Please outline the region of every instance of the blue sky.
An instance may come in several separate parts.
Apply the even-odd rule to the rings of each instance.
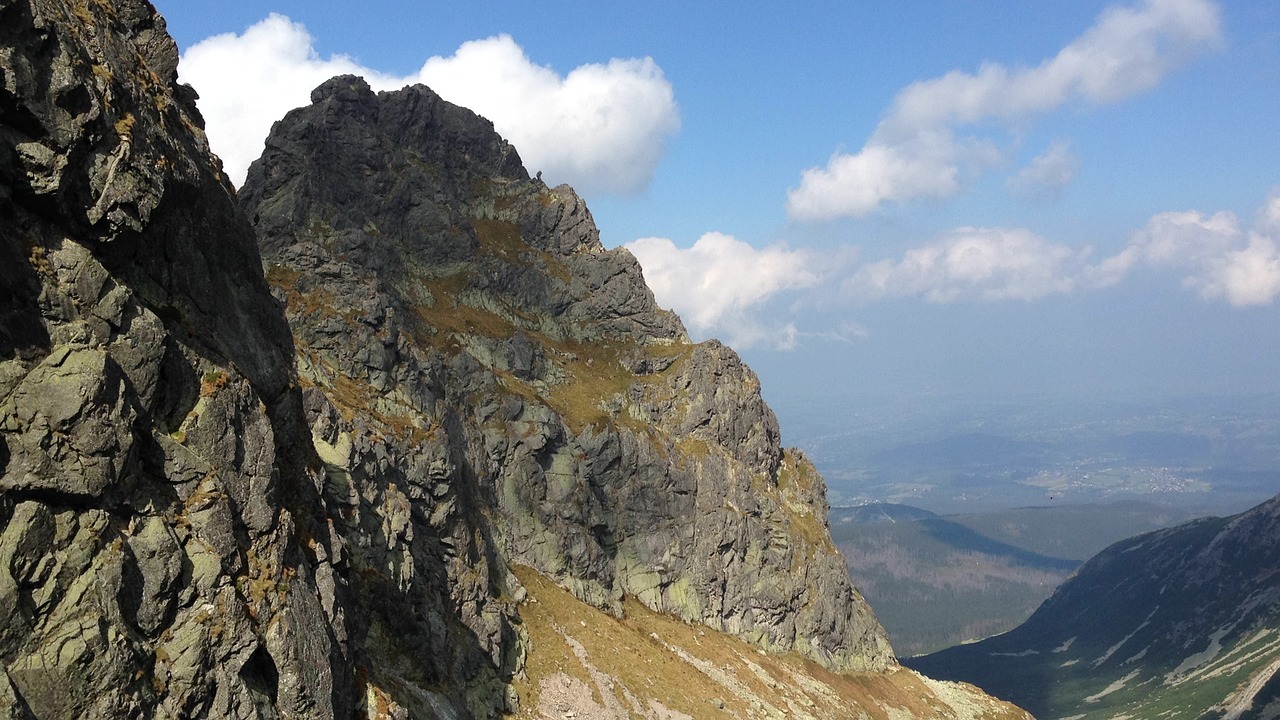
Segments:
[[[301,98],[329,71],[371,71],[382,88],[420,80],[491,118],[547,181],[571,183],[588,199],[607,246],[628,245],[640,258],[660,302],[681,312],[696,339],[716,335],[738,348],[762,376],[766,394],[783,416],[809,398],[965,393],[1164,396],[1275,392],[1278,388],[1280,263],[1280,4],[1269,0],[947,1],[880,3],[472,3],[383,2],[352,12],[350,3],[157,1],[185,55],[179,73],[200,91],[215,150],[227,158],[257,154],[231,145],[255,134],[239,124],[254,113],[235,102],[279,116],[284,85],[296,85]]]

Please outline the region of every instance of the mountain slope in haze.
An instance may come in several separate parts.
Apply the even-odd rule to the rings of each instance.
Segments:
[[[1180,524],[1211,513],[1206,511],[1196,512],[1187,508],[1134,500],[1125,500],[1110,503],[1068,504],[1014,508],[998,511],[947,516],[949,520],[963,525],[990,538],[1013,545],[1035,553],[1083,562],[1115,542],[1143,533]]]
[[[1006,634],[908,661],[909,666],[936,677],[972,682],[1027,709],[1040,718],[1182,717],[1261,718],[1280,714],[1280,575],[1280,497],[1233,517],[1204,519],[1120,541],[1090,560],[1022,625]]]
[[[895,648],[903,657],[927,653],[1010,630],[1027,619],[1082,562],[1116,541],[1196,517],[1187,510],[1134,501],[1097,505],[1057,505],[943,516],[907,505],[877,503],[831,509],[831,532],[861,590],[888,632]]]
[[[209,153],[191,90],[176,83],[177,50],[152,6],[139,0],[0,1],[0,545],[0,716],[19,718],[493,718],[520,712],[544,716],[542,679],[574,691],[586,672],[591,701],[655,717],[747,717],[822,689],[776,693],[779,682],[857,685],[855,717],[1025,718],[967,686],[930,683],[897,666],[882,629],[853,586],[828,533],[823,480],[799,453],[783,449],[754,375],[719,343],[690,344],[677,318],[657,308],[632,257],[602,248],[586,207],[571,191],[534,181],[488,122],[420,87],[375,96],[359,78],[336,78],[317,89],[313,104],[279,122],[239,199]],[[583,629],[588,619],[641,629],[698,628],[685,643],[626,656],[645,665],[676,657],[705,676],[761,670],[773,681],[715,682],[736,694],[678,715],[665,711],[673,690],[634,682]],[[572,638],[591,662],[549,675]],[[699,655],[699,641],[720,649],[714,659]]]
[[[905,656],[928,652],[1011,629],[1026,618],[1080,564],[1075,561],[1045,556],[983,535],[966,526],[916,507],[890,504],[873,504],[831,510],[831,535],[845,557],[851,572],[889,633],[896,651]]]

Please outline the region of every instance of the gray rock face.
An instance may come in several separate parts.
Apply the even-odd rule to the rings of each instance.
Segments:
[[[209,152],[190,89],[175,84],[176,49],[150,4],[137,2],[4,1],[0,8],[0,714],[8,718],[349,716],[358,704],[353,678],[341,678],[341,626],[325,617],[314,576],[323,571],[304,538],[322,507],[293,369],[293,346],[285,318],[265,284],[252,231]],[[325,536],[314,543],[330,558],[340,555]]]
[[[625,592],[654,608],[742,636],[769,650],[797,651],[837,670],[883,669],[893,663],[884,633],[854,589],[826,530],[825,486],[806,458],[780,447],[776,420],[761,398],[758,381],[731,350],[717,343],[690,344],[678,319],[656,306],[634,259],[624,250],[605,251],[586,206],[571,190],[528,179],[514,152],[483,119],[446,103],[424,86],[375,95],[360,78],[340,76],[316,89],[311,106],[294,111],[274,127],[264,155],[251,169],[240,199],[259,232],[269,277],[287,306],[302,362],[301,375],[335,405],[312,418],[316,441],[332,446],[329,490],[339,497],[383,499],[388,463],[405,476],[394,484],[409,502],[401,535],[438,535],[446,550],[449,581],[467,624],[500,657],[510,611],[487,599],[513,591],[501,568],[509,562],[531,565],[598,607],[617,609]],[[473,577],[476,556],[496,571],[461,596],[456,588]]]
[[[481,119],[419,87],[376,96],[357,78],[336,78],[275,129],[238,202],[207,147],[191,89],[175,84],[176,49],[148,2],[0,0],[0,717],[103,717],[495,717],[516,707],[509,680],[523,670],[531,645],[518,617],[526,594],[510,567],[530,565],[595,605],[617,611],[626,592],[659,610],[740,635],[766,649],[798,652],[834,669],[882,669],[894,663],[883,632],[853,588],[826,532],[823,482],[803,456],[779,448],[777,422],[760,397],[757,380],[727,347],[689,342],[677,317],[656,307],[630,254],[603,249],[587,208],[571,190],[528,179],[515,152]]]

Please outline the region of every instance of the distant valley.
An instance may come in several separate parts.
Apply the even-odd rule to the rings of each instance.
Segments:
[[[1044,718],[1185,717],[1280,718],[1280,661],[1276,661],[1276,528],[1280,459],[1280,423],[1275,418],[1276,398],[1198,398],[1152,404],[1133,402],[1012,402],[905,399],[848,406],[844,429],[825,424],[816,405],[790,424],[805,434],[792,440],[808,451],[831,484],[831,533],[861,591],[876,610],[904,664],[931,676],[973,683]]]
[[[1188,511],[1147,502],[1125,501],[1116,503],[1022,508],[944,517],[909,505],[878,503],[831,509],[830,520],[833,539],[847,560],[850,573],[888,631],[896,651],[903,657],[929,652],[1012,629],[1024,620],[1084,561],[1112,543],[1138,533],[1165,527],[1194,517]]]
[[[1280,501],[1278,497],[1233,517],[1203,519],[1116,543],[1091,559],[1023,624],[1006,634],[907,661],[907,665],[936,677],[968,681],[1033,712],[1037,717],[1088,720],[1110,718],[1274,718],[1280,715],[1280,621],[1280,588],[1275,581],[1280,552]]]

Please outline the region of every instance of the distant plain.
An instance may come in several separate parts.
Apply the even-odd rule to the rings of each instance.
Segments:
[[[976,513],[1030,506],[1107,503],[1119,500],[1141,500],[1206,515],[1240,512],[1280,492],[1280,397],[1255,395],[1238,397],[1212,396],[1164,400],[1027,397],[997,400],[958,396],[848,397],[820,399],[769,397],[779,415],[786,443],[805,450],[825,476],[832,506],[883,502],[907,504],[942,514]]]
[[[815,461],[829,485],[832,536],[846,558],[854,581],[874,607],[900,656],[921,654],[1006,631],[1021,623],[1082,562],[1117,540],[1200,517],[1240,512],[1280,492],[1280,422],[1275,413],[1277,398],[1202,397],[1158,402],[1111,399],[1089,401],[1036,398],[1001,402],[956,398],[847,399],[810,404],[775,399],[787,442],[802,447]]]

